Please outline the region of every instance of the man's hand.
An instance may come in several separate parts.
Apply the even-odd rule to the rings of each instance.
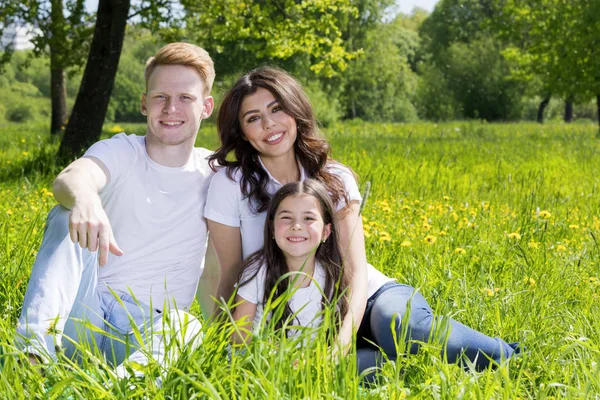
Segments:
[[[71,212],[69,222],[69,229],[71,240],[75,243],[79,243],[81,248],[86,248],[91,251],[99,251],[99,265],[102,266],[106,264],[109,251],[117,256],[123,255],[123,251],[119,247],[115,240],[108,218],[98,198],[90,201],[76,201]]]
[[[102,266],[106,264],[109,251],[115,255],[120,256],[124,254],[116,242],[108,218],[104,210],[98,193],[109,181],[110,175],[105,165],[95,157],[83,157],[73,162],[59,174],[53,185],[53,192],[57,201],[65,207],[71,209],[71,213],[69,221],[69,230],[72,241],[79,244],[81,248],[86,248],[92,251],[99,250],[99,264]]]

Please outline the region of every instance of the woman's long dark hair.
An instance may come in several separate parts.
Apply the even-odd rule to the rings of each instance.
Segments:
[[[336,329],[348,311],[348,295],[349,277],[343,265],[334,218],[335,209],[331,198],[325,186],[316,180],[308,179],[301,182],[291,183],[285,185],[277,191],[269,204],[264,232],[264,248],[250,255],[244,262],[238,280],[239,286],[243,286],[255,277],[261,268],[266,268],[263,300],[265,304],[275,288],[275,298],[286,294],[289,286],[290,280],[294,281],[294,276],[279,280],[282,276],[289,272],[284,255],[272,237],[274,232],[274,220],[277,209],[284,199],[291,196],[312,196],[317,200],[324,224],[331,224],[331,232],[327,240],[319,245],[315,253],[315,260],[321,264],[325,273],[325,285],[322,289],[325,296],[321,303],[323,308],[332,302],[336,302],[335,322],[332,326]],[[274,323],[278,330],[293,314],[287,302],[284,311],[280,319]],[[242,281],[244,274],[247,278]]]
[[[229,92],[224,97],[220,107],[217,119],[217,127],[221,143],[216,152],[209,157],[209,163],[212,169],[216,171],[216,165],[227,167],[227,175],[231,180],[236,169],[240,169],[242,175],[240,187],[243,196],[248,197],[257,214],[267,209],[270,197],[266,189],[268,182],[268,175],[259,162],[258,153],[244,137],[239,118],[241,104],[246,97],[253,94],[260,88],[268,89],[277,100],[284,111],[295,119],[297,127],[297,136],[294,147],[296,157],[310,178],[316,179],[326,184],[335,205],[342,199],[348,203],[343,184],[337,176],[329,172],[325,167],[330,158],[330,147],[319,130],[313,110],[307,96],[300,83],[284,71],[273,67],[263,66],[252,71],[240,78]],[[234,161],[228,160],[227,156],[233,151],[235,157]]]

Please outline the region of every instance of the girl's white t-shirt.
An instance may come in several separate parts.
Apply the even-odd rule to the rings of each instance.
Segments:
[[[241,193],[240,182],[242,175],[239,169],[234,172],[233,180],[228,178],[226,168],[222,168],[215,175],[211,182],[204,212],[205,218],[228,226],[240,228],[242,240],[242,251],[244,259],[254,252],[260,250],[264,244],[264,228],[267,212],[255,213],[255,207],[251,206],[250,200]],[[343,184],[349,201],[363,201],[354,176],[348,168],[341,164],[331,161],[326,167],[329,172],[337,176]],[[369,264],[367,268],[368,280],[368,297],[374,294],[383,284],[395,280],[386,276]],[[266,190],[272,197],[282,185],[268,171],[261,162],[262,167],[268,175],[269,180]],[[344,208],[346,204],[343,199],[336,205],[338,211]],[[299,165],[302,180],[307,179],[307,175],[303,168]]]
[[[322,320],[321,309],[322,291],[325,286],[325,273],[320,263],[316,262],[312,280],[308,286],[294,289],[288,303],[295,318],[293,325],[297,325],[305,327],[318,327]],[[264,295],[266,275],[266,268],[262,264],[254,277],[244,285],[238,287],[237,293],[240,297],[249,302],[257,305],[256,311],[253,321],[253,327],[258,327],[263,316],[265,300]],[[256,268],[250,267],[244,273],[241,282],[244,282],[252,276],[256,272]],[[297,330],[292,330],[291,335],[297,334]],[[299,281],[304,277],[298,276]]]

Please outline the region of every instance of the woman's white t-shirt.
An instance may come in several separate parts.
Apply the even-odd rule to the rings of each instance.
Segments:
[[[264,228],[267,212],[255,213],[256,208],[251,205],[249,198],[242,194],[240,184],[242,174],[239,169],[234,172],[233,180],[228,178],[226,168],[222,168],[215,175],[210,184],[204,212],[205,218],[227,226],[240,228],[242,243],[242,251],[244,259],[254,252],[260,250],[264,244]],[[326,166],[329,172],[337,176],[344,186],[348,201],[361,201],[362,197],[354,176],[348,168],[339,163],[331,162]],[[368,263],[368,297],[374,294],[383,284],[395,280],[386,276]],[[278,189],[283,185],[273,177],[261,162],[261,165],[267,174],[269,179],[266,189],[269,195],[273,196]],[[343,199],[336,205],[338,211],[344,208],[346,204]],[[299,165],[302,180],[307,179],[307,175],[303,168]]]

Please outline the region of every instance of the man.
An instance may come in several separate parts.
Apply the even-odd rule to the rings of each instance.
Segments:
[[[92,145],[82,158],[75,161],[59,174],[53,186],[54,196],[60,204],[50,212],[43,241],[33,268],[17,330],[20,346],[34,362],[56,358],[56,348],[63,348],[68,356],[81,353],[87,342],[98,347],[112,364],[120,364],[139,347],[146,345],[155,359],[166,367],[169,361],[163,343],[176,335],[196,344],[200,323],[182,311],[191,305],[202,270],[207,244],[207,226],[202,215],[208,187],[213,174],[207,163],[208,149],[193,148],[200,123],[212,113],[214,102],[210,93],[215,74],[212,60],[206,51],[192,44],[173,43],[162,48],[148,60],[145,71],[146,91],[141,98],[141,113],[147,116],[147,132],[145,136],[120,134]],[[169,320],[179,323],[168,338],[163,325]],[[143,364],[148,362],[143,352],[137,351],[129,358]],[[143,332],[147,343],[141,344],[135,340],[134,330]],[[85,325],[92,324],[109,335]]]

